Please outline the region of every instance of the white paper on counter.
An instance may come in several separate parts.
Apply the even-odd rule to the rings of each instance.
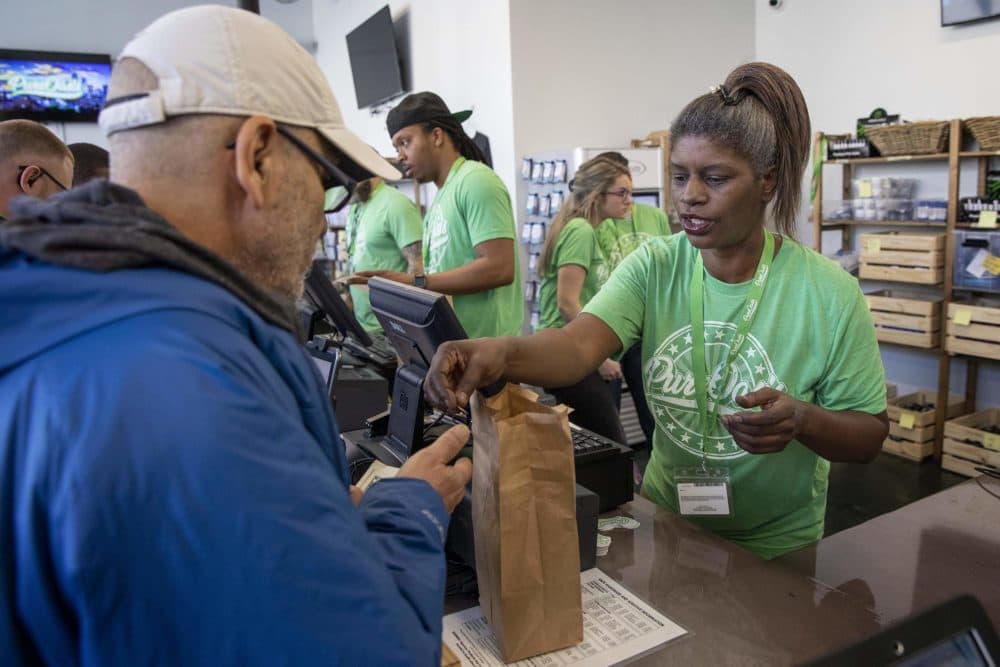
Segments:
[[[576,646],[511,663],[519,667],[549,667],[569,665],[576,667],[602,667],[623,664],[646,654],[688,632],[655,610],[600,570],[595,568],[581,573],[584,640]],[[491,629],[477,606],[445,617],[443,621],[443,640],[465,667],[500,667],[505,664],[500,657]]]

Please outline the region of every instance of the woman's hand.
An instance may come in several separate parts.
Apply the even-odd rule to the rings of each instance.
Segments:
[[[623,374],[621,368],[620,363],[610,359],[606,359],[598,369],[599,374],[605,381],[609,382],[614,380],[623,379]]]
[[[503,338],[482,338],[473,340],[451,341],[440,345],[432,361],[425,378],[424,389],[425,397],[433,406],[451,413],[467,406],[472,393],[479,388],[493,384],[502,377],[507,365],[507,348]]]
[[[763,454],[783,451],[792,440],[797,438],[803,429],[803,419],[809,405],[787,394],[765,386],[758,390],[736,398],[737,403],[744,408],[761,407],[760,412],[740,412],[722,416],[722,423],[732,436],[737,445],[753,454]]]

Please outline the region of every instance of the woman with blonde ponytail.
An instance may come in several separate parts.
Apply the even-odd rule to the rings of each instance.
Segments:
[[[540,287],[540,328],[559,328],[573,320],[607,279],[610,268],[597,242],[594,229],[606,218],[624,216],[631,201],[631,180],[628,169],[610,159],[592,159],[579,166],[570,187],[572,193],[553,221],[548,231],[539,261],[543,278]],[[559,401],[575,409],[570,418],[574,423],[623,444],[625,440],[617,409],[621,385],[621,368],[617,361],[605,359],[598,370],[569,386],[547,388]]]

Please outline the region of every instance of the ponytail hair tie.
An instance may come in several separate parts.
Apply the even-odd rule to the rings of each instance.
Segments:
[[[738,101],[731,94],[725,85],[719,84],[719,85],[710,87],[710,93],[718,95],[723,103],[728,106],[735,106]]]

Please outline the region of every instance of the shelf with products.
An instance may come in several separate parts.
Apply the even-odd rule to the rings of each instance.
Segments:
[[[869,221],[857,220],[824,220],[821,227],[833,229],[845,226],[891,226],[914,227],[925,227],[930,228],[941,227],[945,227],[947,223],[939,221],[915,220],[873,220]]]
[[[521,229],[521,244],[527,256],[524,274],[524,294],[527,320],[532,331],[538,328],[540,317],[540,305],[539,300],[542,277],[539,267],[539,259],[548,229],[553,219],[568,198],[573,158],[572,151],[549,151],[525,156],[522,161],[521,176],[526,188],[522,211],[525,216]]]
[[[950,157],[948,153],[933,153],[931,154],[868,157],[856,158],[844,158],[825,160],[825,164],[850,165],[873,164],[883,164],[903,162],[946,160]]]
[[[963,170],[973,158],[977,167],[976,196],[985,198],[991,160],[1000,157],[1000,151],[971,149],[962,150],[963,121],[956,119],[949,122],[950,145],[947,153],[826,160],[822,154],[814,172],[812,223],[815,250],[823,252],[823,235],[840,230],[840,255],[871,236],[855,231],[870,227],[898,228],[889,234],[931,242],[933,261],[920,264],[931,272],[914,271],[918,262],[909,262],[899,248],[859,247],[863,265],[866,253],[870,268],[859,270],[859,281],[889,282],[895,286],[883,293],[868,291],[868,299],[879,334],[880,344],[899,345],[938,353],[937,406],[948,402],[952,359],[960,358],[966,366],[966,385],[963,397],[962,415],[975,411],[979,364],[985,359],[1000,359],[1000,301],[982,300],[983,296],[998,297],[1000,290],[982,289],[993,284],[989,279],[977,281],[963,272],[975,259],[1000,262],[1000,257],[990,260],[993,240],[976,239],[973,255],[965,252],[966,233],[997,234],[996,248],[1000,248],[1000,233],[962,219],[964,199],[960,198],[960,183]],[[887,200],[900,179],[888,177],[857,179],[858,172],[869,174],[868,167],[888,174],[898,167],[913,163],[932,163],[936,162],[945,162],[947,181],[946,215],[944,220],[840,219],[856,217],[858,200],[878,199],[880,188]],[[841,169],[840,202],[824,201],[824,171],[829,165]],[[946,412],[937,408],[933,456],[940,462]],[[926,293],[915,298],[896,295],[897,287],[919,285]],[[825,145],[823,133],[816,133],[814,155]],[[914,199],[911,191],[903,199]]]

